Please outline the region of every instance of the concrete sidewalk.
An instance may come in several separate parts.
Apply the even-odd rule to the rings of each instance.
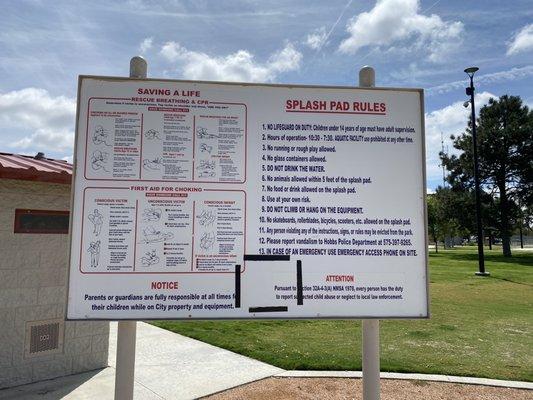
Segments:
[[[224,390],[283,372],[283,370],[232,352],[192,339],[140,322],[137,329],[136,367],[135,374],[135,400],[169,399],[193,399]],[[117,323],[112,323],[110,333],[109,368],[12,388],[0,391],[0,400],[32,400],[36,399],[43,400],[69,399],[84,400],[99,400],[114,399],[114,385]]]
[[[435,382],[451,383],[488,386],[497,387],[518,389],[533,390],[533,383],[529,382],[503,380],[482,378],[458,376],[430,374],[408,373],[380,372],[380,379],[405,380],[409,380]],[[291,378],[355,378],[362,379],[362,371],[310,371],[294,370],[292,371],[285,371],[276,375],[276,377]]]

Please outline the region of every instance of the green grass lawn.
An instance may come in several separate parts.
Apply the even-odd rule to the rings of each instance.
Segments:
[[[474,276],[477,266],[477,254],[475,248],[459,248],[430,254],[430,274],[431,320],[389,320],[381,322],[381,371],[447,374],[527,381],[533,381],[533,253],[518,252],[510,259],[503,258],[500,250],[486,251],[486,268],[492,275],[487,278]],[[336,370],[361,370],[361,321],[310,320],[299,321],[187,321],[183,322],[169,321],[154,322],[158,326],[287,369]]]

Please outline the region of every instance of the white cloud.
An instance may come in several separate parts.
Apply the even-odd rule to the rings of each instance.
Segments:
[[[162,56],[166,59],[171,62],[176,62],[181,58],[185,57],[187,50],[181,46],[178,42],[170,41],[165,43],[162,47],[160,51],[161,56]]]
[[[26,88],[22,90],[0,93],[0,122],[6,130],[13,130],[26,135],[17,141],[10,143],[10,147],[17,149],[27,149],[35,151],[43,151],[47,150],[58,151],[72,150],[73,145],[76,104],[76,100],[62,96],[53,97],[46,90],[38,88]]]
[[[305,42],[305,44],[309,47],[314,50],[318,50],[319,49],[324,45],[327,38],[327,34],[326,29],[323,25],[323,27],[317,29],[311,33],[307,35]]]
[[[153,47],[153,38],[151,37],[147,37],[149,38],[146,38],[141,42],[139,46],[139,50],[141,54],[144,54]]]
[[[533,50],[533,23],[525,26],[515,35],[510,43],[508,43],[507,55],[511,55],[516,54],[521,52],[525,52]]]
[[[282,50],[271,55],[267,63],[268,68],[273,72],[277,74],[278,73],[295,70],[299,68],[302,57],[302,54],[297,50],[294,47],[291,43],[288,43]]]
[[[205,53],[188,50],[177,42],[169,41],[162,46],[160,53],[164,58],[171,62],[179,62],[183,78],[195,80],[235,81],[250,82],[270,82],[275,80],[280,73],[299,69],[302,55],[290,42],[281,50],[271,55],[265,63],[257,62],[252,54],[246,50],[241,50],[225,56],[211,56]]]
[[[417,62],[411,62],[407,67],[396,70],[390,72],[390,75],[393,79],[404,82],[417,83],[422,79],[426,78],[425,79],[440,75],[443,75],[457,72],[457,70],[448,68],[436,68],[433,66],[426,68],[421,68]]]
[[[360,14],[352,18],[347,25],[347,32],[351,35],[340,43],[339,50],[345,53],[355,53],[363,47],[370,46],[388,49],[399,47],[417,50],[423,49],[429,51],[428,60],[434,62],[442,61],[446,56],[460,45],[464,25],[459,21],[445,22],[437,15],[433,14],[429,16],[419,14],[419,0],[378,0],[372,10]]]
[[[509,70],[500,71],[493,73],[481,75],[475,77],[475,86],[482,84],[488,84],[513,80],[526,78],[533,75],[533,65],[517,68],[512,68]],[[426,93],[430,95],[447,93],[453,90],[457,90],[466,87],[468,84],[468,79],[465,74],[465,80],[450,82],[427,89]]]
[[[24,137],[20,140],[13,143],[12,147],[19,149],[33,149],[35,152],[41,150],[50,150],[56,152],[64,152],[72,149],[73,147],[74,136],[73,132],[67,131],[59,131],[43,128],[39,128],[29,136]]]
[[[464,101],[459,101],[440,109],[425,114],[426,140],[426,158],[427,174],[428,180],[435,180],[442,176],[442,170],[440,166],[439,152],[441,151],[441,131],[444,141],[444,146],[448,145],[448,149],[449,153],[455,153],[449,138],[452,134],[456,136],[464,132],[471,114],[471,108],[463,105]],[[490,98],[496,98],[498,97],[488,92],[482,92],[475,95],[476,111],[476,115],[479,115],[479,110],[482,106],[487,104]]]

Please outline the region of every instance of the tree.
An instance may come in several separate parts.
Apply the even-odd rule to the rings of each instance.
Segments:
[[[473,226],[474,220],[472,214],[469,210],[473,202],[472,192],[456,190],[451,188],[444,188],[439,186],[434,194],[430,194],[427,198],[428,214],[428,228],[429,234],[435,243],[437,253],[438,251],[438,240],[443,241],[446,248],[447,239],[459,236],[464,237],[468,237],[473,230]]]
[[[448,236],[468,236],[475,231],[475,216],[470,211],[475,203],[475,199],[473,195],[473,191],[467,189],[456,187],[445,187],[447,188],[438,187],[436,191],[436,195],[439,204],[438,211],[439,218],[442,226],[447,227],[446,232]]]
[[[497,99],[490,99],[488,104],[481,109],[477,120],[478,152],[480,179],[482,190],[496,197],[499,216],[498,227],[502,238],[503,252],[504,256],[511,256],[510,239],[512,231],[512,216],[510,212],[513,204],[531,202],[533,185],[533,112],[523,105],[520,97],[504,95]],[[471,128],[471,122],[469,121],[466,131],[457,137],[451,136],[455,148],[461,152],[459,156],[441,154],[442,162],[450,173],[447,179],[452,186],[461,187],[474,187],[473,158],[473,148]]]
[[[437,254],[438,252],[439,227],[439,222],[437,218],[437,206],[438,208],[437,200],[434,194],[428,194],[427,197],[427,205],[428,227],[428,234],[433,240],[435,244],[435,250]]]

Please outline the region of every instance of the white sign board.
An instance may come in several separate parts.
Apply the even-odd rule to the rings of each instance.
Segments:
[[[91,77],[81,77],[79,86],[71,233],[70,271],[67,319],[137,319],[338,318],[422,318],[428,316],[424,154],[423,91],[412,89],[374,89],[235,84]]]

